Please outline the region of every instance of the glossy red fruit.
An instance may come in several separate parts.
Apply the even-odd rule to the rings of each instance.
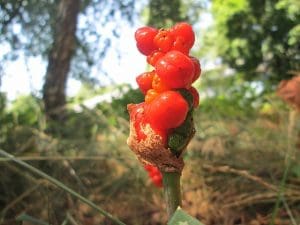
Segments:
[[[176,50],[182,52],[184,54],[188,55],[190,50],[190,47],[183,37],[179,36],[175,38],[175,40],[171,49],[174,50]]]
[[[184,121],[188,112],[189,108],[188,104],[184,98],[176,91],[165,91],[157,96],[147,107],[145,111],[145,115],[146,121],[150,124],[152,128],[162,131],[166,131],[169,129],[177,127],[181,125]]]
[[[140,89],[144,95],[146,94],[148,90],[152,88],[152,84],[153,78],[155,74],[155,71],[150,71],[152,72],[145,72],[136,77],[136,81]]]
[[[166,53],[167,52],[170,50],[173,45],[174,40],[174,36],[172,34],[169,30],[161,29],[154,38],[154,43],[157,48],[161,51]]]
[[[162,179],[162,175],[158,168],[154,166],[150,165],[145,165],[144,167],[145,169],[148,173],[149,178],[150,178],[154,185],[158,187],[162,187],[163,186]]]
[[[149,89],[146,94],[145,97],[145,101],[147,104],[152,102],[159,94],[155,89]]]
[[[188,89],[191,94],[192,94],[193,98],[193,107],[195,108],[199,105],[200,97],[199,99],[199,94],[197,90],[198,89],[193,88],[195,87],[191,87]]]
[[[195,35],[193,29],[191,25],[185,22],[183,22],[175,24],[175,26],[171,28],[171,30],[172,34],[176,37],[182,37],[185,44],[188,48],[188,49],[192,48],[193,45],[195,41]]]
[[[171,88],[186,88],[190,87],[191,84],[194,76],[194,64],[192,60],[187,56],[181,52],[177,51],[171,51],[166,54],[166,55],[159,59],[155,65],[155,68],[156,72],[161,79],[165,84]]]
[[[156,74],[155,74],[152,81],[152,88],[158,92],[159,93],[169,90],[171,89],[166,85],[166,84],[161,81],[160,77]]]
[[[155,66],[156,62],[162,57],[166,54],[158,50],[155,50],[157,51],[153,51],[150,55],[147,56],[147,60],[148,64],[153,65],[151,66]]]
[[[200,63],[198,59],[194,57],[190,57],[193,62],[194,66],[194,75],[192,81],[193,82],[194,82],[200,77],[201,73],[201,67]]]
[[[136,30],[135,34],[135,38],[138,50],[142,53],[142,54],[147,55],[151,54],[155,49],[156,51],[156,47],[153,41],[154,38],[158,32],[158,30],[154,28],[145,26],[147,27],[142,27]]]

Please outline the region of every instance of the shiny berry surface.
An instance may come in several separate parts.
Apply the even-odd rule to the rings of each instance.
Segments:
[[[186,88],[190,86],[192,82],[194,75],[194,64],[192,60],[187,56],[181,52],[177,51],[169,51],[165,56],[158,60],[155,66],[155,68],[156,72],[163,82],[171,88]]]
[[[158,30],[154,28],[150,27],[142,27],[136,30],[138,31],[135,32],[135,36],[136,44],[138,49],[142,54],[147,55],[151,54],[155,49],[156,51],[156,47],[153,41],[154,38],[158,32]]]
[[[143,94],[146,94],[147,91],[152,88],[152,84],[153,78],[155,74],[155,72],[153,71],[149,72],[145,72],[136,77],[136,81],[139,87],[139,88]]]
[[[174,91],[165,91],[157,96],[148,106],[145,112],[146,121],[149,122],[152,127],[163,131],[168,129],[177,127],[182,124],[185,119],[189,109],[188,103],[186,101],[178,92]]]
[[[189,49],[192,48],[193,45],[195,41],[195,35],[193,29],[191,25],[185,22],[180,22],[182,23],[177,23],[171,30],[172,34],[176,37],[181,37],[185,43],[185,44]]]

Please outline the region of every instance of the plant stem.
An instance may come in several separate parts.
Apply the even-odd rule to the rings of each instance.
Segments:
[[[163,180],[164,192],[167,209],[168,218],[170,219],[178,207],[181,206],[181,195],[180,180],[181,174],[177,172],[164,172],[162,173],[163,177]]]

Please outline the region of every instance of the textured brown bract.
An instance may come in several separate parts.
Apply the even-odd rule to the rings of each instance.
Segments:
[[[171,153],[170,149],[165,148],[161,137],[155,133],[149,124],[144,124],[146,125],[142,128],[146,136],[145,140],[138,141],[136,133],[134,126],[134,121],[130,120],[130,132],[128,140],[127,138],[127,143],[131,149],[137,156],[140,162],[145,165],[149,164],[158,167],[160,171],[165,172],[181,172],[183,168],[184,164],[182,157],[177,157]],[[127,107],[130,115],[132,109],[134,108],[134,104],[129,104]]]
[[[285,101],[293,106],[299,111],[300,111],[300,75],[296,76],[290,80],[287,80],[281,81],[278,87],[277,92],[278,96],[279,96]]]

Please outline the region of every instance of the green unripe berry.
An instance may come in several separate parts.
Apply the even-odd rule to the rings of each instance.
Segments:
[[[186,89],[178,89],[177,91],[181,94],[188,103],[189,107],[189,109],[192,109],[193,107],[194,98],[190,91],[189,91]]]
[[[192,115],[192,111],[191,109],[188,113],[186,118],[184,122],[178,127],[174,129],[175,132],[180,134],[186,137],[189,137],[193,131],[194,129],[194,124]]]
[[[173,133],[168,136],[168,147],[171,149],[172,153],[178,156],[180,155],[184,148],[187,144],[187,138],[177,133]]]

